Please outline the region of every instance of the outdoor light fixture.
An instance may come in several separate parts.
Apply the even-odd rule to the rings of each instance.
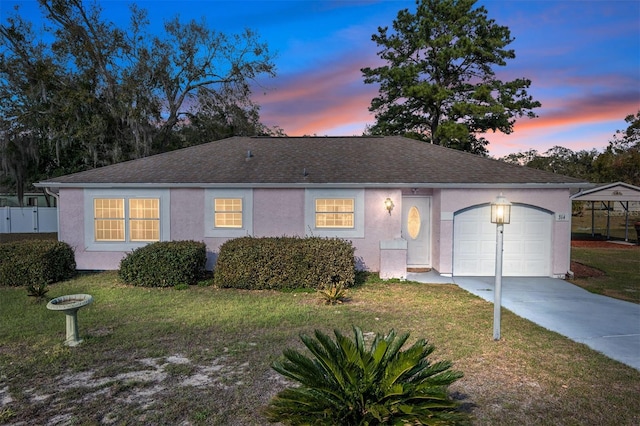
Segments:
[[[394,204],[390,198],[386,198],[386,199],[384,202],[385,208],[388,210],[389,214],[390,216],[392,211],[394,207]]]
[[[511,204],[501,192],[500,195],[496,197],[496,199],[491,205],[491,223],[500,224],[510,224],[510,218]]]
[[[494,340],[500,340],[501,306],[501,289],[502,271],[503,249],[503,238],[504,224],[510,224],[511,204],[501,192],[494,202],[491,203],[491,223],[496,223],[496,248],[495,271],[494,306],[494,317],[493,336]]]

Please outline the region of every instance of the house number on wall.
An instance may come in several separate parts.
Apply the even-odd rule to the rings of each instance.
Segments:
[[[416,206],[412,206],[408,213],[407,225],[407,229],[410,237],[415,240],[418,236],[420,231],[421,223],[420,214]]]

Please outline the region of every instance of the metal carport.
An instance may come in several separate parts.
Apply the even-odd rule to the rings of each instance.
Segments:
[[[625,241],[628,241],[629,235],[629,218],[630,214],[629,205],[630,202],[640,202],[640,187],[622,182],[616,182],[595,187],[591,189],[579,192],[571,197],[571,201],[588,201],[592,202],[592,237],[594,234],[594,220],[595,222],[594,210],[596,202],[600,202],[604,205],[606,204],[607,211],[611,211],[611,203],[620,203],[625,213]],[[609,216],[607,216],[607,239],[610,239],[610,224]],[[640,215],[637,219],[640,220]]]

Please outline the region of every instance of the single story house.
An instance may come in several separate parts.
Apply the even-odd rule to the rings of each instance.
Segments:
[[[235,137],[48,180],[36,184],[59,197],[59,239],[74,247],[79,270],[117,270],[120,260],[131,250],[153,241],[184,240],[204,241],[208,249],[208,268],[213,268],[220,245],[229,239],[244,236],[306,236],[339,237],[352,241],[359,268],[379,272],[383,278],[406,277],[406,272],[433,269],[446,276],[492,276],[495,270],[496,225],[490,222],[490,204],[501,192],[512,204],[510,224],[504,226],[503,275],[565,277],[570,268],[571,191],[592,186],[582,180],[515,165],[402,137]]]

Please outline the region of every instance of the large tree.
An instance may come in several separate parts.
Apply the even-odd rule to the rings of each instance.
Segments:
[[[475,7],[475,0],[418,0],[415,14],[406,9],[400,11],[393,23],[393,31],[381,26],[371,39],[382,49],[377,54],[386,64],[377,68],[362,68],[365,84],[379,84],[379,95],[371,101],[370,111],[375,112],[376,122],[368,131],[373,134],[397,134],[410,136],[433,143],[479,154],[486,155],[488,141],[478,135],[489,131],[511,133],[516,117],[536,117],[532,110],[541,105],[526,92],[532,82],[524,77],[505,82],[496,77],[494,67],[506,65],[506,60],[515,58],[515,52],[507,47],[513,40],[507,27],[498,25],[488,17],[485,7]]]
[[[250,84],[261,75],[274,76],[275,68],[268,48],[251,29],[234,36],[212,31],[204,20],[184,23],[176,19],[166,20],[163,34],[150,34],[146,11],[132,5],[129,27],[121,28],[103,18],[99,4],[76,0],[39,0],[48,35],[35,34],[30,24],[20,18],[19,9],[0,26],[0,167],[20,194],[24,185],[35,180],[141,157],[183,146],[210,141],[211,132],[196,126],[186,133],[193,117],[225,127],[217,133],[226,136],[242,129],[243,134],[269,131],[259,123],[258,108],[251,100]],[[218,108],[211,108],[207,101],[214,98]],[[229,111],[234,111],[233,120],[229,119]]]
[[[618,130],[603,153],[596,159],[595,166],[602,182],[609,182],[622,181],[633,185],[640,186],[640,109],[635,115],[631,114],[624,119],[629,124],[626,130]]]
[[[540,155],[537,150],[532,149],[523,153],[510,154],[499,159],[512,164],[516,164],[528,167],[583,179],[590,181],[597,181],[598,177],[595,167],[595,162],[600,154],[596,149],[575,151],[561,146],[554,146]]]
[[[525,152],[513,153],[499,159],[511,163],[579,178],[594,182],[607,183],[620,181],[635,185],[640,187],[640,110],[635,115],[631,114],[624,119],[628,124],[627,130],[617,130],[607,146],[602,153],[595,149],[577,151],[575,152],[565,147],[555,146],[540,155],[536,149],[531,149]]]

